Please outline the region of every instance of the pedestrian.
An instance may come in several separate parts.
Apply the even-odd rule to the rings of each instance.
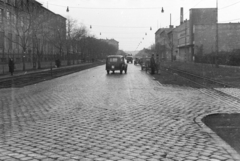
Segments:
[[[13,75],[14,69],[14,65],[15,67],[14,62],[12,58],[9,58],[9,64],[8,62],[9,67],[9,71],[11,74],[12,75]]]
[[[154,58],[154,54],[152,54],[152,56],[150,60],[151,74],[154,74],[155,72],[155,64],[156,66]]]
[[[58,69],[61,65],[61,62],[59,58],[55,60],[55,65]]]

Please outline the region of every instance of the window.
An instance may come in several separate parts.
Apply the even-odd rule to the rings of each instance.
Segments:
[[[6,15],[7,20],[7,24],[10,25],[11,19],[11,14],[8,10],[7,12]]]
[[[117,62],[118,60],[118,58],[109,58],[109,62]]]
[[[13,7],[14,6],[16,6],[16,0],[12,0]]]
[[[0,23],[3,23],[3,9],[0,8]]]
[[[4,48],[4,32],[0,32],[0,48]]]
[[[8,45],[9,49],[12,49],[12,34],[10,33],[8,33]]]

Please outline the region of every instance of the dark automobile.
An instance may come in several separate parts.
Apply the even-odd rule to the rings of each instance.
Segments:
[[[137,58],[135,58],[134,63],[135,65],[139,64],[139,59]]]
[[[127,56],[126,59],[127,59],[127,63],[131,62],[132,64],[133,62],[133,57],[131,56]]]
[[[124,56],[120,55],[109,55],[106,60],[106,68],[108,75],[111,70],[113,73],[117,70],[121,71],[120,72],[121,75],[124,70],[126,74],[127,72],[127,67],[126,58],[125,60]]]
[[[150,66],[150,58],[141,58],[140,61],[141,69],[144,70],[144,69],[147,70]]]

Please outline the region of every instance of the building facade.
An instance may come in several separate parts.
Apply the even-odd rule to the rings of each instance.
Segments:
[[[217,8],[197,8],[193,9],[190,9],[190,13],[189,20],[181,21],[179,26],[176,26],[172,31],[172,37],[176,37],[172,39],[170,34],[167,38],[160,29],[155,33],[155,39],[156,47],[158,43],[159,44],[164,45],[166,49],[169,49],[169,46],[163,42],[171,41],[168,43],[173,45],[178,47],[173,49],[174,52],[165,52],[166,56],[165,56],[168,60],[173,54],[173,58],[176,54],[176,60],[181,61],[195,61],[195,56],[199,55],[208,54],[216,52],[217,42],[217,36],[218,38],[218,52],[230,52],[240,48],[240,23],[217,23]],[[180,16],[182,19],[183,15]]]
[[[119,42],[113,39],[106,39],[105,41],[109,44],[114,46],[118,51],[119,49]]]
[[[61,40],[63,44],[66,40],[66,20],[63,16],[58,15],[43,7],[42,4],[34,0],[0,0],[0,62],[6,62],[9,57],[13,58],[17,61],[36,61],[40,59],[45,60],[49,58],[51,54],[52,55],[59,53],[58,41]]]
[[[174,26],[169,26],[169,28],[161,28],[155,32],[155,57],[157,61],[166,60],[173,60],[176,54],[174,51],[176,51],[176,36],[175,32],[176,32],[173,27]]]

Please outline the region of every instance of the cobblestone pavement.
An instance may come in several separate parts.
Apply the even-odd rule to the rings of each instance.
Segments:
[[[233,99],[204,89],[199,90],[185,87],[169,86],[164,86],[154,80],[152,76],[140,70],[140,67],[129,64],[128,73],[122,75],[118,73],[107,75],[104,66],[97,67],[52,80],[18,89],[0,89],[0,160],[47,161],[55,160],[106,161],[157,161],[161,160],[180,161],[188,161],[192,160],[201,161],[231,161],[240,159],[237,153],[200,122],[201,118],[211,113],[226,112],[238,112],[240,108],[239,103]],[[225,92],[230,93],[231,89],[227,89]],[[238,91],[233,90],[232,93],[238,93]]]

